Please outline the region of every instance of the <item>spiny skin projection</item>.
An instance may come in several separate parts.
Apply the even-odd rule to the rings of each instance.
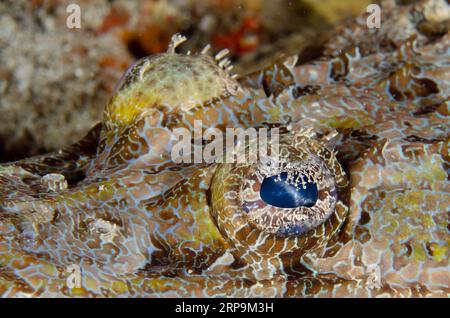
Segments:
[[[185,39],[176,35],[167,52],[141,60],[128,71],[106,108],[104,121],[92,129],[82,141],[55,153],[0,165],[0,295],[4,297],[44,296],[73,297],[237,296],[244,297],[294,297],[377,296],[448,297],[450,293],[449,260],[449,88],[450,61],[448,32],[435,33],[445,22],[427,13],[430,3],[420,4],[389,8],[381,29],[367,30],[364,18],[340,29],[327,45],[321,59],[305,63],[294,58],[281,59],[260,72],[234,79],[223,51],[213,57],[204,52],[187,55],[175,53],[175,47]],[[172,129],[182,127],[193,130],[194,120],[202,120],[204,127],[280,128],[280,167],[259,163],[176,163],[171,159]],[[288,209],[268,205],[258,193],[264,178],[287,172],[300,174],[317,185],[317,203]],[[80,269],[80,285],[69,286],[68,279],[74,264]],[[392,33],[394,23],[403,23],[404,33]]]

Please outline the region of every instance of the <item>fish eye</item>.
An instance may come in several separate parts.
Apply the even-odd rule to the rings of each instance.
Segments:
[[[280,237],[301,235],[313,229],[327,220],[334,211],[337,200],[337,194],[335,182],[331,172],[324,163],[322,159],[311,153],[304,153],[300,158],[290,155],[278,164],[271,166],[257,165],[249,169],[249,173],[243,181],[243,185],[241,189],[241,209],[247,214],[249,223],[261,230]],[[294,153],[294,149],[290,150]]]
[[[309,182],[306,176],[296,172],[293,173],[285,172],[280,173],[280,174],[268,177],[263,180],[260,190],[260,195],[263,201],[273,206],[281,208],[297,208],[302,206],[307,207],[313,207],[317,201],[318,197],[317,183],[313,182]]]
[[[337,231],[345,220],[348,210],[348,181],[344,172],[333,152],[322,141],[306,136],[296,136],[292,133],[280,136],[279,161],[261,160],[256,163],[230,164],[220,164],[214,174],[211,186],[211,213],[219,229],[236,249],[236,254],[245,259],[249,265],[256,259],[272,259],[277,256],[279,260],[290,262],[292,253],[299,255],[311,250],[325,245]]]

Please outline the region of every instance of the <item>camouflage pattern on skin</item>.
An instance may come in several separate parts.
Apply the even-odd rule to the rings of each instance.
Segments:
[[[261,72],[237,79],[230,77],[227,60],[219,53],[216,61],[205,53],[188,55],[177,54],[174,48],[184,40],[177,35],[167,53],[149,57],[137,63],[124,77],[106,109],[104,121],[92,129],[82,141],[59,152],[0,165],[0,293],[3,297],[68,296],[117,297],[194,296],[287,297],[381,296],[446,297],[450,296],[449,257],[449,204],[450,200],[449,167],[449,34],[425,34],[420,26],[428,22],[437,29],[438,22],[411,18],[410,12],[424,13],[434,1],[411,6],[391,7],[383,25],[406,23],[404,39],[390,29],[366,30],[359,20],[339,31],[342,36],[332,39],[325,50],[325,58],[298,66],[296,58],[282,59]],[[289,228],[298,224],[294,209],[282,213],[258,201],[258,177],[261,167],[247,164],[175,164],[171,159],[171,129],[178,127],[193,129],[194,120],[202,120],[205,127],[279,127],[283,132],[280,140],[286,162],[304,162],[306,153],[314,155],[314,163],[322,166],[328,183],[322,199],[336,201],[334,205],[321,205],[317,213],[322,219],[310,230],[280,235],[272,218],[258,218],[270,209]],[[70,289],[67,284],[67,268],[74,264],[81,267],[81,287]]]

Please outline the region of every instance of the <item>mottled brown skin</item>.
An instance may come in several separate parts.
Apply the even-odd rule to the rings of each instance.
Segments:
[[[449,297],[450,289],[448,254],[450,185],[449,180],[449,35],[445,27],[449,23],[429,13],[433,2],[397,7],[386,1],[384,9],[387,13],[380,30],[367,30],[364,18],[340,29],[327,45],[322,59],[308,63],[297,62],[296,58],[282,59],[262,71],[234,80],[222,66],[228,63],[220,57],[217,62],[206,54],[183,55],[175,53],[178,36],[166,53],[139,61],[125,76],[105,112],[105,119],[80,142],[57,153],[0,165],[0,294],[5,297],[42,296],[127,296],[150,297],[158,296],[323,297],[425,296]],[[332,200],[333,204],[316,206],[315,214],[324,218],[318,225],[303,232],[281,236],[277,226],[293,227],[304,209],[282,211],[261,201],[258,192],[262,169],[261,165],[216,163],[176,164],[170,157],[172,129],[179,127],[193,129],[194,120],[203,120],[204,128],[249,127],[278,127],[281,131],[282,158],[288,163],[305,163],[310,156],[313,163],[323,167],[320,175],[327,181],[321,188],[321,201]],[[68,269],[73,264],[81,268],[81,287],[71,289],[67,284]],[[420,18],[410,18],[417,12]]]

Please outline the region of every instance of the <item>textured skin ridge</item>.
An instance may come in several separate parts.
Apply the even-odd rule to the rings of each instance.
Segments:
[[[46,296],[75,297],[235,296],[240,297],[367,297],[382,296],[405,297],[446,297],[450,296],[449,257],[449,126],[450,40],[448,32],[438,32],[446,22],[428,14],[433,1],[398,7],[388,0],[383,8],[388,11],[380,30],[368,30],[362,18],[338,29],[327,45],[322,58],[305,64],[294,57],[280,59],[264,70],[235,79],[230,73],[224,51],[215,57],[202,53],[183,55],[175,52],[180,36],[165,53],[138,61],[125,75],[105,111],[104,120],[90,131],[81,141],[58,152],[0,165],[0,295],[4,297]],[[202,120],[204,128],[280,128],[281,156],[286,163],[300,164],[311,161],[322,168],[318,203],[314,210],[298,209],[283,211],[262,202],[258,191],[263,173],[262,166],[245,163],[176,163],[171,160],[172,129],[184,127],[193,132],[195,120]],[[305,232],[276,232],[281,228],[290,228],[308,221],[308,212],[311,218],[324,217]],[[68,268],[74,265],[81,269],[81,286],[68,287]],[[393,26],[404,28],[404,33],[393,32]]]

